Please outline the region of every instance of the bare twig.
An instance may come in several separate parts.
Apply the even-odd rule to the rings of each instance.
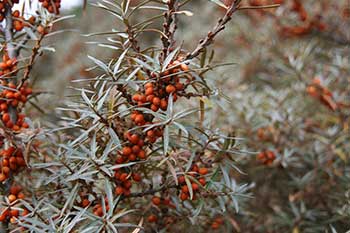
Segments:
[[[168,0],[167,4],[168,6],[168,11],[164,13],[164,14],[163,33],[161,39],[163,44],[162,59],[165,60],[165,59],[169,53],[175,42],[174,37],[175,32],[177,27],[176,24],[176,16],[175,12],[177,11],[177,1],[175,0]]]
[[[225,14],[222,18],[221,17],[215,26],[211,31],[209,31],[206,37],[200,41],[198,45],[193,52],[189,53],[186,57],[186,59],[192,59],[196,57],[208,46],[213,43],[215,36],[220,32],[225,29],[225,25],[230,21],[233,14],[233,13],[239,9],[239,5],[241,1],[242,0],[235,0],[227,9],[227,10]]]

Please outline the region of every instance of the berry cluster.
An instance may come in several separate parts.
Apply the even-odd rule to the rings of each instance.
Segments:
[[[163,198],[156,196],[155,195],[152,199],[152,203],[156,206],[158,206],[162,205],[168,207],[175,208],[174,204],[171,202],[169,198]]]
[[[10,3],[14,4],[19,3],[19,0],[10,0],[12,1],[6,0],[1,0],[0,3],[0,22],[1,22],[5,19],[6,9],[6,5]]]
[[[276,156],[274,152],[273,151],[265,150],[267,151],[260,152],[257,156],[257,160],[263,164],[266,165],[271,165],[274,161],[276,158]]]
[[[43,7],[47,9],[50,13],[55,14],[59,14],[59,10],[61,6],[61,0],[39,0],[39,2],[41,2]]]
[[[275,136],[277,132],[276,131],[273,126],[266,126],[268,127],[263,127],[258,129],[256,133],[257,137],[259,140],[264,142],[269,141],[274,141],[276,137],[277,136]]]
[[[193,177],[194,178],[190,180],[191,184],[191,187],[193,191],[193,199],[195,199],[195,193],[200,190],[200,185],[205,186],[206,184],[206,180],[204,176],[208,173],[208,169],[204,167],[199,168],[196,164],[194,165],[193,165],[190,171],[189,175]],[[190,198],[189,192],[189,188],[186,182],[186,180],[184,176],[180,176],[178,179],[179,184],[181,185],[181,189],[180,198],[183,202],[184,201]]]
[[[1,165],[0,182],[4,182],[9,176],[10,172],[14,172],[18,171],[21,167],[25,167],[26,163],[24,159],[23,154],[21,150],[12,146],[5,150],[0,151],[1,163]]]
[[[16,119],[11,119],[11,116],[9,110],[10,107],[17,108],[21,102],[23,106],[27,102],[28,96],[32,94],[32,89],[25,84],[18,90],[16,86],[12,83],[7,84],[6,81],[2,81],[1,85],[4,87],[7,87],[7,89],[3,89],[0,93],[0,112],[2,116],[2,120],[6,127],[18,132],[22,128],[28,128],[29,126],[25,121],[25,115],[18,112],[20,111],[16,111],[17,114]],[[12,121],[15,120],[15,122]]]
[[[215,230],[219,229],[224,222],[224,220],[220,217],[216,217],[218,218],[215,218],[213,222],[211,223],[211,227],[214,231]]]
[[[179,60],[175,60],[169,64],[168,69],[158,77],[154,73],[152,76],[153,79],[158,79],[158,81],[153,83],[152,81],[147,82],[143,87],[143,91],[132,96],[132,100],[134,105],[146,107],[156,112],[160,109],[164,111],[167,109],[169,96],[172,95],[174,103],[177,99],[177,92],[184,91],[184,84],[180,82],[180,78],[178,75],[181,71],[186,72],[190,69],[185,64],[181,64]],[[116,160],[117,165],[138,160],[143,160],[147,158],[146,149],[147,145],[155,143],[158,138],[162,137],[163,131],[161,127],[155,127],[144,133],[132,133],[128,131],[124,133],[124,139],[126,140],[126,144],[120,152]],[[137,182],[141,180],[141,177],[137,174],[130,175],[126,172],[116,170],[115,175],[117,186],[114,192],[118,195],[122,194],[126,196],[130,194],[130,189],[132,185],[130,178]],[[133,123],[137,126],[142,126],[151,124],[153,117],[149,114],[145,114],[139,111],[133,111],[130,117]]]
[[[12,13],[13,19],[13,29],[16,31],[21,31],[24,27],[28,27],[31,25],[29,24],[34,25],[36,18],[33,16],[32,16],[27,20],[22,16],[20,16],[20,11],[17,10]]]
[[[337,108],[338,110],[338,103],[334,100],[332,92],[325,87],[321,84],[321,80],[318,78],[314,78],[312,84],[309,85],[306,90],[308,94],[316,99],[317,99],[323,104],[333,111],[335,111]]]
[[[93,207],[93,213],[97,216],[102,217],[104,213],[103,212],[103,208],[102,204],[99,203],[97,204]],[[105,197],[105,203],[106,211],[109,211],[109,208],[108,199],[109,198]]]
[[[327,28],[326,24],[321,21],[321,15],[317,15],[311,18],[308,14],[300,0],[293,0],[291,9],[290,10],[298,15],[299,19],[302,22],[298,25],[294,26],[282,26],[281,29],[281,33],[283,33],[283,35],[290,36],[300,36],[308,34],[314,29],[321,31],[323,31]]]
[[[1,63],[0,61],[0,76],[4,76],[7,77],[13,75],[15,75],[17,71],[17,60],[16,58],[10,59],[7,53],[3,55],[3,59]]]
[[[16,200],[21,199],[23,200],[25,197],[20,186],[15,186],[15,185],[10,188],[10,193],[7,198],[8,198],[10,205],[1,211],[0,216],[0,222],[5,222],[9,221],[13,224],[16,223],[18,217],[20,213],[19,208],[20,207],[16,206]],[[21,214],[22,216],[26,216],[28,214],[28,210],[24,209]]]
[[[120,195],[129,196],[131,192],[130,190],[132,186],[132,184],[131,179],[135,181],[136,182],[140,182],[142,179],[141,175],[140,175],[136,173],[131,174],[123,171],[119,169],[118,168],[115,172],[114,176],[116,180],[116,184],[115,193],[116,195]]]
[[[153,196],[152,199],[152,204],[156,206],[158,211],[162,210],[160,208],[162,207],[162,209],[165,212],[167,212],[169,207],[171,208],[175,208],[175,207],[174,203],[171,202],[169,198],[162,198],[157,196]],[[153,223],[158,221],[158,216],[153,213],[147,217],[147,221],[150,223]],[[163,221],[162,223],[164,223]]]
[[[133,96],[133,100],[138,106],[142,106],[147,107],[156,113],[160,109],[164,111],[167,109],[169,96],[172,94],[174,103],[177,101],[177,93],[184,90],[184,84],[181,82],[179,74],[189,71],[189,67],[185,64],[181,63],[178,59],[169,64],[167,70],[160,74],[159,81],[155,82],[149,82],[145,84],[143,89],[143,93],[138,93]],[[157,75],[153,74],[153,78],[157,78]],[[142,125],[138,122],[135,123]],[[134,121],[137,119],[133,119]]]

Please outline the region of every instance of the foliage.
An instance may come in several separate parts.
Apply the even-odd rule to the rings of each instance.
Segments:
[[[181,231],[210,232],[346,232],[349,228],[349,172],[350,106],[349,37],[349,6],[346,2],[283,0],[218,1],[158,0],[133,1],[125,0],[104,0],[91,3],[92,7],[81,14],[81,9],[74,13],[83,18],[72,25],[73,16],[60,16],[60,1],[40,1],[38,10],[33,14],[32,4],[26,4],[21,12],[11,8],[17,1],[3,1],[2,53],[0,94],[1,132],[1,231],[26,232],[171,232]],[[79,27],[83,36],[79,37],[69,32],[71,27]],[[62,86],[66,95],[47,95],[53,92],[59,93]],[[67,85],[66,78],[74,81]]]

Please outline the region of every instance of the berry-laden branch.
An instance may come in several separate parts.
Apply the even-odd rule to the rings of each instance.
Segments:
[[[39,146],[31,143],[36,134],[35,131],[26,130],[29,126],[23,113],[26,103],[29,98],[34,96],[28,82],[35,60],[39,53],[41,47],[41,43],[48,30],[45,26],[48,20],[40,16],[32,16],[26,19],[24,9],[22,14],[17,10],[13,10],[13,6],[19,2],[19,0],[5,0],[0,2],[0,21],[5,20],[5,27],[3,30],[5,40],[3,46],[3,55],[0,64],[0,110],[1,120],[0,167],[1,168],[0,179],[1,192],[4,199],[1,203],[6,203],[5,206],[1,206],[0,211],[0,232],[9,232],[13,227],[17,227],[21,216],[27,216],[30,212],[19,200],[25,200],[25,193],[28,189],[24,189],[16,184],[19,180],[20,173],[28,169],[28,165],[29,159],[26,155]],[[38,38],[33,48],[28,64],[23,61],[19,62],[17,58],[25,44],[33,37],[33,33],[38,33]],[[60,5],[60,1],[55,0],[53,5],[45,0],[42,6],[52,12],[58,12]],[[25,66],[22,79],[19,77],[22,69],[17,68],[18,63],[23,63]],[[32,33],[26,33],[24,29],[32,30]],[[29,142],[27,144],[23,135],[26,135]],[[33,215],[39,216],[35,212]],[[21,231],[26,229],[21,228]]]

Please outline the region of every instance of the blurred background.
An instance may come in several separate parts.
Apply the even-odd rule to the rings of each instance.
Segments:
[[[245,138],[239,142],[242,149],[251,152],[244,156],[237,155],[237,165],[245,174],[232,174],[240,182],[246,182],[252,184],[253,199],[242,199],[243,207],[240,214],[228,209],[234,232],[346,232],[350,227],[350,171],[348,166],[350,154],[350,57],[350,0],[311,0],[307,1],[287,0],[282,1],[264,0],[243,0],[241,4],[257,6],[277,3],[282,3],[277,9],[255,10],[243,10],[236,13],[224,32],[217,37],[215,45],[211,47],[215,52],[213,64],[234,63],[213,70],[209,75],[208,80],[219,94],[205,102],[211,109],[207,114],[207,125],[213,125],[229,134]],[[125,29],[114,17],[99,9],[89,6],[83,11],[82,1],[62,0],[63,15],[75,14],[73,19],[63,21],[56,26],[58,30],[67,30],[51,38],[47,43],[55,47],[56,52],[42,56],[34,75],[37,81],[35,86],[36,90],[49,90],[49,93],[39,100],[40,105],[48,119],[55,119],[55,108],[61,104],[63,97],[70,95],[71,80],[94,77],[95,73],[86,71],[93,64],[86,56],[91,55],[104,61],[117,57],[120,52],[103,46],[107,38],[95,36],[90,37],[82,36],[90,33]],[[193,11],[193,17],[179,16],[178,44],[183,43],[186,49],[192,50],[196,44],[216,23],[215,19],[223,15],[224,10],[211,2],[204,0],[193,0],[184,8]],[[160,43],[158,34],[148,33],[141,38],[141,47]],[[132,21],[136,23],[151,16],[153,12],[145,11]],[[266,152],[273,153],[272,161],[267,163],[264,157]],[[186,104],[197,106],[199,102],[195,101]],[[32,110],[39,115],[40,111]]]

